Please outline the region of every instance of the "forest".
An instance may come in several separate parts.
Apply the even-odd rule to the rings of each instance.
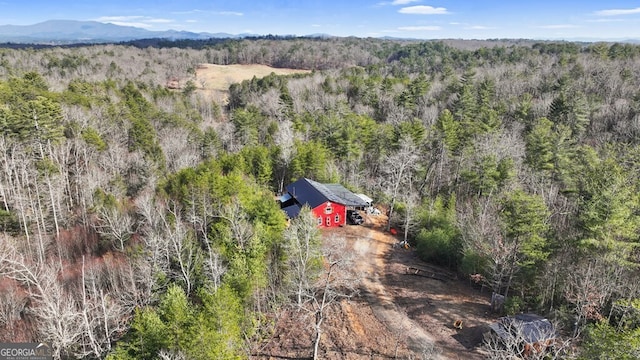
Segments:
[[[321,182],[340,182],[352,190],[369,194],[389,209],[390,223],[401,230],[423,260],[466,276],[475,275],[493,292],[506,296],[505,312],[538,312],[553,320],[572,343],[572,351],[557,357],[584,359],[638,359],[640,353],[640,46],[630,44],[514,41],[412,41],[348,38],[266,38],[203,42],[158,43],[151,47],[118,44],[39,48],[0,48],[0,228],[0,342],[46,341],[52,344],[55,358],[170,359],[251,358],[256,344],[269,335],[271,314],[323,293],[316,281],[323,273],[318,230],[302,216],[289,224],[273,198],[289,183],[303,176]],[[215,64],[260,64],[313,71],[308,74],[266,76],[231,85],[225,101],[206,96],[195,79],[178,91],[166,88],[173,78],[192,79],[199,64]]]

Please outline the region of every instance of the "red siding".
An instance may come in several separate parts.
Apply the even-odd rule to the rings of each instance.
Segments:
[[[313,213],[318,221],[318,225],[322,227],[333,227],[344,226],[346,223],[346,206],[341,204],[330,202],[326,202],[313,209]]]

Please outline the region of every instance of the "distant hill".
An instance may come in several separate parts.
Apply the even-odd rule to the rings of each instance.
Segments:
[[[242,35],[235,35],[224,33],[199,33],[173,30],[163,31],[151,31],[140,28],[93,21],[55,20],[51,20],[31,25],[0,25],[0,42],[40,44],[100,43],[107,42],[117,42],[153,38],[160,38],[172,40],[222,38],[231,38],[242,37]]]
[[[268,35],[195,32],[171,30],[163,31],[152,31],[137,27],[129,26],[124,26],[93,21],[59,20],[49,20],[44,22],[31,25],[0,25],[0,44],[4,47],[23,47],[28,45],[43,46],[68,45],[94,43],[132,42],[134,44],[152,46],[164,40],[173,41],[207,40],[212,39],[266,38],[292,38],[299,37],[325,39],[334,38],[335,36],[323,33],[304,35]],[[622,42],[638,44],[640,39],[577,39],[555,40],[498,39],[486,40],[440,39],[447,41],[469,41],[479,43],[481,48],[492,42],[494,46],[506,42],[553,41],[594,42],[600,41],[607,42]],[[394,41],[421,41],[416,39],[393,37],[382,37],[382,39]]]

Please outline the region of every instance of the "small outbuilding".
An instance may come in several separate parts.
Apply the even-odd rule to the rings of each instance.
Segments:
[[[354,194],[365,202],[367,207],[371,207],[373,204],[373,199],[368,196],[364,194]]]
[[[501,317],[495,322],[489,325],[490,331],[484,336],[487,341],[496,340],[502,343],[511,345],[521,349],[522,355],[529,355],[533,353],[543,352],[553,345],[556,339],[557,335],[556,331],[552,323],[547,319],[535,314],[516,314],[518,315]]]
[[[281,207],[290,219],[297,217],[302,207],[307,204],[310,207],[318,222],[318,226],[327,227],[345,226],[347,219],[347,210],[363,209],[368,206],[364,200],[350,191],[340,184],[324,184],[305,178],[301,178],[295,182],[286,186],[286,193],[279,197]]]

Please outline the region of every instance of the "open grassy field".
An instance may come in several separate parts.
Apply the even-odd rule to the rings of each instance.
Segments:
[[[238,83],[244,80],[248,80],[254,77],[260,78],[271,74],[272,72],[278,75],[284,75],[298,73],[309,73],[311,70],[303,70],[280,68],[275,68],[265,65],[251,64],[253,65],[225,65],[203,64],[198,66],[196,73],[196,85],[200,91],[207,92],[212,92],[223,93],[228,91],[230,85],[234,83]]]

